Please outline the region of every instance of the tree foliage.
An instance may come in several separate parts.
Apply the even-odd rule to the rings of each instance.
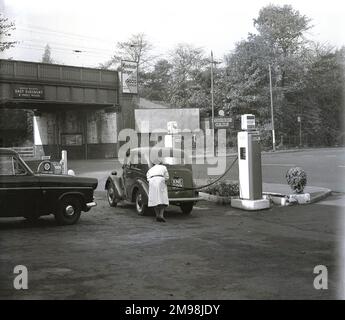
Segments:
[[[134,61],[138,62],[139,70],[145,72],[153,63],[154,57],[151,53],[153,48],[152,44],[149,41],[144,33],[140,33],[136,34],[133,34],[127,41],[117,42],[115,52],[112,58],[108,61],[99,66],[106,69],[110,68],[114,66],[119,66],[121,60],[125,60]]]
[[[216,113],[221,109],[235,118],[244,113],[254,113],[262,133],[263,142],[271,147],[271,131],[266,129],[271,122],[269,65],[271,69],[275,127],[277,143],[283,143],[289,136],[298,136],[300,126],[296,117],[302,118],[302,132],[313,137],[313,143],[319,145],[331,145],[339,142],[339,137],[344,136],[341,120],[344,116],[344,78],[345,48],[335,49],[308,40],[305,35],[311,27],[311,20],[289,5],[280,6],[271,4],[262,8],[253,22],[256,34],[249,33],[247,38],[237,43],[234,49],[226,55],[222,66],[214,66],[214,104]],[[118,43],[116,52],[109,64],[117,63],[122,59],[137,60],[142,66],[150,62],[151,68],[141,67],[139,74],[140,95],[151,100],[162,101],[176,108],[194,107],[200,109],[202,116],[211,116],[211,96],[210,59],[203,49],[187,44],[178,44],[165,59],[154,59],[151,54],[152,47],[143,34],[133,35],[128,41]]]
[[[227,64],[224,82],[227,97],[230,101],[231,111],[236,114],[250,112],[257,115],[259,124],[264,125],[270,123],[270,98],[269,75],[269,64],[271,69],[273,92],[275,126],[277,137],[296,134],[296,128],[298,128],[297,117],[303,113],[304,107],[301,103],[301,99],[305,94],[310,63],[312,54],[305,36],[306,31],[311,28],[309,19],[288,5],[283,6],[269,5],[260,10],[258,18],[253,20],[257,33],[248,35],[247,39],[237,44],[235,50],[226,57]]]
[[[45,47],[45,50],[42,56],[42,60],[40,60],[44,63],[46,63],[50,64],[54,63],[54,61],[51,57],[51,49],[48,43]]]
[[[205,56],[204,50],[200,49],[188,44],[178,44],[169,54],[168,59],[164,59],[158,60],[152,71],[144,75],[144,81],[142,81],[143,90],[141,91],[144,96],[149,99],[160,100],[173,106],[182,108],[191,107],[203,109],[207,108],[210,100],[210,89],[209,68],[208,70],[209,61]]]
[[[2,13],[0,13],[0,52],[4,51],[16,45],[16,41],[9,41],[8,39],[11,35],[11,31],[15,30],[15,26],[14,22],[9,21],[9,19],[5,17],[4,17]]]

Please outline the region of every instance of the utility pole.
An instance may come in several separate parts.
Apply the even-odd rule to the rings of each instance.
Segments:
[[[211,99],[212,117],[212,123],[213,135],[214,133],[214,88],[213,71],[213,63],[214,65],[213,57],[213,53],[211,50]]]
[[[214,87],[213,70],[213,63],[214,65],[213,57],[213,53],[211,49],[211,102],[212,120],[211,118],[212,126],[212,134],[213,150],[213,154],[215,154],[215,136],[214,119]]]
[[[273,102],[272,85],[271,69],[271,65],[269,63],[269,74],[270,88],[270,92],[271,110],[271,116],[272,134],[272,139],[273,151],[277,150],[276,149],[275,143],[276,145],[275,138],[274,120],[273,106]]]

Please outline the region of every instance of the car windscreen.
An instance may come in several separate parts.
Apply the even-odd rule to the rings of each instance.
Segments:
[[[170,149],[172,150],[165,150],[162,152],[153,152],[149,154],[145,152],[145,162],[151,164],[158,163],[160,162],[165,165],[181,165],[190,164],[191,160],[190,156],[186,153],[180,150],[174,150]]]
[[[183,165],[189,163],[183,156],[179,157],[167,157],[159,158],[162,160],[162,164],[167,165]]]

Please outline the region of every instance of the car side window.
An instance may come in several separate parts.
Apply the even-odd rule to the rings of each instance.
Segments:
[[[14,170],[15,175],[26,175],[26,170],[17,158],[13,158]]]
[[[137,168],[138,166],[139,161],[140,153],[139,153],[135,151],[131,151],[130,158],[130,164],[131,168]]]
[[[1,176],[5,176],[14,175],[13,158],[12,156],[1,156],[0,159],[0,174]]]
[[[26,170],[19,161],[15,157],[11,156],[1,156],[0,161],[0,176],[4,176],[25,175],[27,173]]]

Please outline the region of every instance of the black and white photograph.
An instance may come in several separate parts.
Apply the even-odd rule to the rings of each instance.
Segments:
[[[224,302],[236,300],[345,300],[345,294],[345,33],[345,5],[343,1],[251,0],[234,1],[218,0],[97,0],[0,0],[0,300],[123,300],[117,311],[121,319],[177,317],[220,319],[225,311]]]

